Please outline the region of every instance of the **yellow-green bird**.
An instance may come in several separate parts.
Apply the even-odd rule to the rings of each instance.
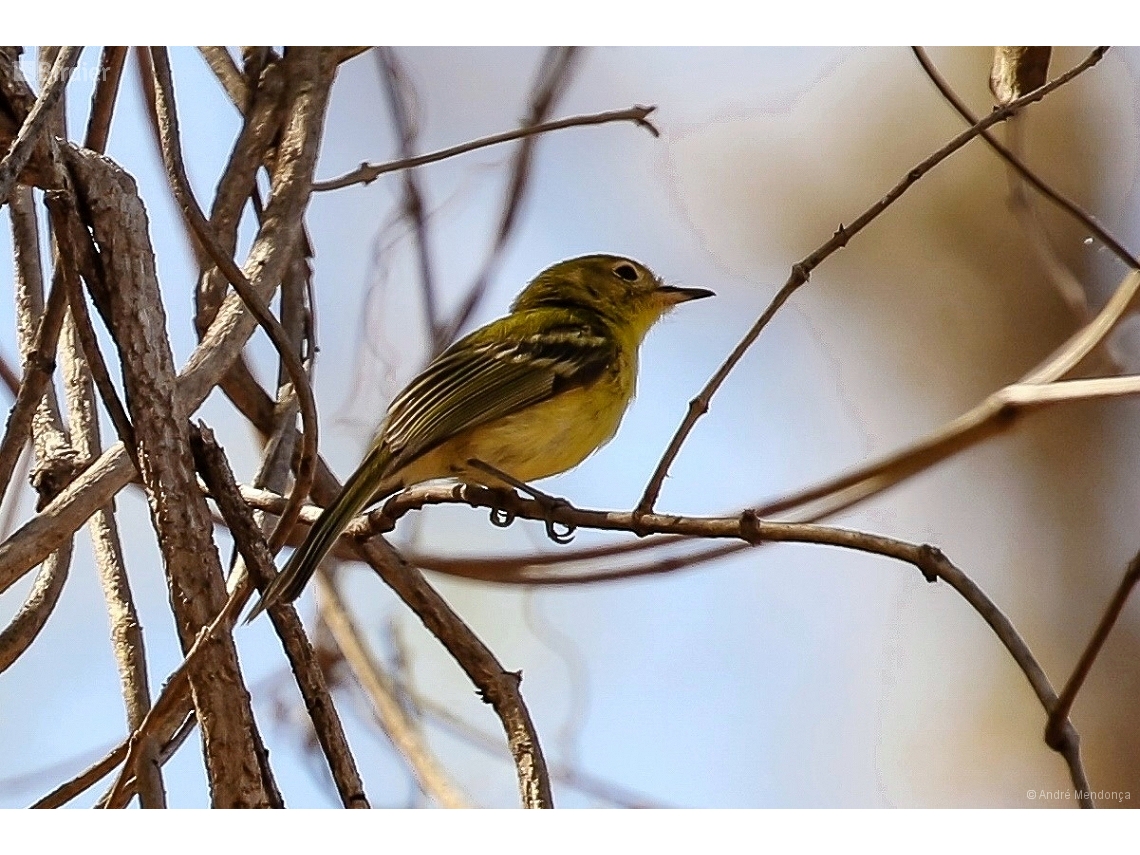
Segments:
[[[409,485],[444,477],[499,488],[507,485],[469,462],[477,460],[520,481],[532,481],[570,470],[613,437],[635,392],[639,348],[647,332],[673,305],[713,295],[710,290],[669,286],[637,260],[599,253],[562,261],[539,273],[514,301],[509,314],[469,334],[445,350],[393,400],[365,458],[269,586],[249,617],[250,621],[269,605],[295,599],[354,515]]]

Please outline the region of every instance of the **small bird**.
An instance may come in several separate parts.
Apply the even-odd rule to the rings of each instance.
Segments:
[[[650,327],[677,304],[714,295],[710,290],[667,285],[641,263],[621,256],[598,254],[561,261],[538,274],[513,302],[510,313],[465,336],[441,353],[391,403],[365,457],[333,503],[327,507],[253,609],[247,623],[272,604],[295,600],[354,515],[408,486],[442,477],[495,488],[509,485],[486,470],[490,468],[527,483],[572,469],[613,437],[635,392],[639,348]]]

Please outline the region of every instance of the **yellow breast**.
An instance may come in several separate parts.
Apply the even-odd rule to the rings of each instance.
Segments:
[[[401,473],[406,483],[451,476],[464,481],[499,486],[490,475],[466,465],[469,459],[478,459],[522,481],[538,480],[573,468],[614,436],[635,391],[636,367],[635,358],[623,358],[591,385],[572,389],[518,412],[461,433],[407,466]]]

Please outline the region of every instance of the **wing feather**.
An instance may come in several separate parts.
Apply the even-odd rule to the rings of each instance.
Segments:
[[[567,322],[562,318],[543,317],[544,311],[534,311],[521,325],[517,317],[498,322],[456,343],[431,363],[392,403],[379,434],[394,456],[389,471],[393,472],[411,460],[461,432],[508,415],[596,379],[617,357],[617,344],[604,330],[584,319]],[[508,320],[513,321],[511,330],[498,327]]]

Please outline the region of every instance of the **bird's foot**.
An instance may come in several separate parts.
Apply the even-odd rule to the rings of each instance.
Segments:
[[[480,460],[470,459],[468,464],[489,474],[529,496],[541,506],[545,515],[543,520],[547,537],[554,542],[563,545],[572,541],[577,527],[571,523],[559,523],[553,519],[556,512],[562,509],[574,509],[568,500],[548,494]],[[514,513],[503,508],[491,508],[490,521],[498,527],[508,527],[516,517]],[[490,488],[495,491],[514,495],[510,489]]]

